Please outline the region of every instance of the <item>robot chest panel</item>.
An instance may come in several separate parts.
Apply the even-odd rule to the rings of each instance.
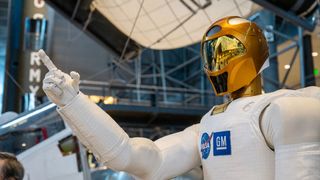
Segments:
[[[267,146],[260,132],[258,124],[248,116],[241,114],[233,113],[232,115],[228,114],[222,114],[218,116],[209,116],[206,118],[202,119],[200,126],[200,132],[198,142],[199,153],[201,157],[204,174],[205,176],[209,176],[214,173],[214,177],[210,177],[205,179],[234,179],[239,178],[239,172],[250,174],[254,177],[260,177],[261,174],[270,173],[275,174],[271,172],[274,165],[274,154]],[[229,172],[227,176],[225,172]],[[269,175],[265,176],[269,178]],[[252,179],[249,176],[247,178]],[[267,172],[265,172],[267,168]]]

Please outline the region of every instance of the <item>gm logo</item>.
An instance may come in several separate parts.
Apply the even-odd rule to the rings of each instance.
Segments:
[[[214,132],[213,135],[213,155],[216,156],[227,155],[231,155],[231,144],[230,135],[230,131],[223,131],[219,132]]]

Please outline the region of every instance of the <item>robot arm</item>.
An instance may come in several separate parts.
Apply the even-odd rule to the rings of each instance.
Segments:
[[[185,173],[194,168],[200,166],[200,160],[199,158],[196,140],[198,135],[198,125],[193,125],[185,130],[162,138],[154,142],[145,138],[130,138],[127,145],[117,158],[108,162],[107,165],[113,165],[116,169],[131,172],[142,179],[159,179],[159,180],[172,178]]]
[[[166,179],[177,176],[190,170],[200,164],[199,156],[197,150],[197,137],[198,125],[191,126],[183,131],[160,139],[154,142],[145,138],[129,138],[127,134],[118,126],[114,120],[99,107],[93,103],[83,94],[79,93],[71,102],[65,106],[57,109],[65,121],[69,124],[71,128],[83,144],[92,151],[97,159],[113,169],[128,172],[142,179]]]
[[[68,124],[73,131],[82,143],[93,152],[98,161],[106,163],[108,167],[117,170],[125,171],[134,175],[138,178],[145,179],[167,179],[177,176],[190,170],[195,167],[200,165],[200,161],[197,148],[198,125],[192,126],[183,131],[163,138],[155,142],[144,138],[130,138],[123,130],[111,117],[79,91],[79,74],[71,71],[70,76],[57,69],[43,51],[39,51],[39,55],[49,70],[43,82],[43,88],[49,99],[53,102],[58,105],[58,112]]]
[[[315,98],[307,97],[284,97],[278,99],[271,103],[269,107],[267,107],[263,115],[262,122],[262,131],[266,138],[267,143],[274,147],[275,153],[276,172],[275,179],[290,179],[294,180],[303,179],[318,179],[320,176],[320,118],[320,100]]]

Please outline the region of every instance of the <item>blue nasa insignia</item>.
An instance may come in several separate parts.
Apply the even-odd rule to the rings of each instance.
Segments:
[[[208,133],[203,133],[201,139],[201,149],[202,159],[207,159],[210,153],[211,145],[211,143],[210,143],[212,135],[209,136]]]
[[[222,131],[218,132],[214,132],[213,135],[213,154],[214,156],[231,155],[231,146],[230,131]]]

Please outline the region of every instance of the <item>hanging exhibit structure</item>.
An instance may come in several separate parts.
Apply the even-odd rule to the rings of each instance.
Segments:
[[[95,8],[99,11],[121,31],[128,36],[141,45],[145,47],[156,49],[171,49],[178,48],[200,42],[203,33],[212,22],[222,17],[233,15],[242,16],[246,16],[250,14],[253,3],[248,0],[222,1],[201,0],[201,1],[180,0],[164,1],[145,1],[142,3],[138,1],[95,0],[92,4],[93,8]],[[135,21],[140,6],[142,6],[139,19]],[[131,33],[131,29],[135,24],[135,28]]]

